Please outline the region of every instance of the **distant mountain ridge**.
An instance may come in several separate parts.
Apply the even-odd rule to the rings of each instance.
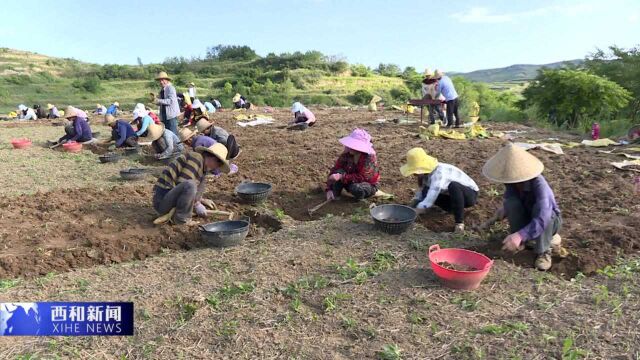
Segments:
[[[525,64],[517,64],[501,68],[478,70],[465,73],[451,73],[451,75],[461,76],[465,78],[473,81],[490,83],[503,82],[519,82],[531,80],[535,78],[539,69],[544,68],[556,69],[566,66],[579,66],[585,62],[581,59],[564,61],[541,65]]]

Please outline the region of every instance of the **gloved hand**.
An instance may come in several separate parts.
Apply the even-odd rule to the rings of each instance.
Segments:
[[[333,191],[327,191],[326,194],[326,200],[331,201],[335,200],[335,196]]]
[[[237,165],[235,164],[230,164],[230,170],[231,170],[229,174],[233,174],[237,173],[239,169]]]
[[[201,202],[197,202],[194,206],[194,209],[197,215],[201,217],[206,217],[207,215],[207,211],[205,207]]]
[[[509,252],[514,252],[514,253],[520,250],[520,247],[522,242],[522,238],[520,234],[516,232],[507,236],[503,241],[503,245],[502,250],[511,251]]]
[[[342,178],[342,174],[336,173],[335,174],[331,174],[329,177],[329,180],[332,182],[336,182],[341,180]]]

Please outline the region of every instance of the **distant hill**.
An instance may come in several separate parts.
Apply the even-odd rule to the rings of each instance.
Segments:
[[[544,67],[552,69],[567,66],[580,66],[584,61],[580,59],[565,61],[541,65],[521,64],[512,65],[507,67],[481,70],[465,73],[452,73],[452,75],[462,76],[463,77],[473,81],[489,83],[510,82],[519,82],[531,80],[535,78],[538,70]]]

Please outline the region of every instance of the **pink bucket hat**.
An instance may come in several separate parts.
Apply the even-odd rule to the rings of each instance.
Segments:
[[[339,142],[346,147],[365,153],[370,154],[375,154],[375,151],[371,142],[371,136],[363,129],[356,128],[349,136],[340,139]]]

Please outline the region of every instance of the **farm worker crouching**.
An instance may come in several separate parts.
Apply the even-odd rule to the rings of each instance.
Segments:
[[[96,104],[96,108],[94,112],[94,114],[101,115],[106,115],[107,110],[104,106],[100,104]]]
[[[117,120],[111,115],[106,115],[107,125],[112,128],[112,140],[115,141],[115,148],[128,147],[138,147],[137,138],[136,133],[132,126],[126,121],[121,119]]]
[[[141,110],[140,108],[136,108],[133,112],[133,124],[137,127],[136,136],[139,137],[146,137],[147,135],[148,129],[150,125],[155,123],[146,110]]]
[[[35,112],[38,119],[43,119],[47,118],[47,114],[41,106],[37,104],[34,104],[33,108]]]
[[[437,93],[436,96],[444,95],[446,105],[446,109],[447,127],[455,126],[458,129],[461,125],[461,120],[458,111],[459,105],[458,96],[452,80],[442,72],[440,70],[436,70],[434,76],[438,81],[436,88]]]
[[[295,102],[292,107],[291,112],[293,113],[294,117],[292,124],[305,123],[309,126],[313,126],[316,121],[315,115],[307,108],[299,102]]]
[[[81,142],[85,142],[89,141],[93,138],[91,129],[86,117],[86,114],[79,112],[76,108],[69,106],[65,112],[65,118],[72,122],[65,126],[65,135],[58,140],[54,146],[56,146],[69,141]]]
[[[235,109],[242,109],[242,108],[246,109],[250,109],[251,105],[246,99],[243,95],[242,97],[239,93],[236,93],[232,99],[233,104]]]
[[[416,208],[416,213],[421,214],[434,205],[454,215],[455,224],[454,233],[464,232],[464,209],[475,205],[479,189],[476,183],[468,175],[458,168],[452,165],[444,163],[439,163],[437,159],[428,155],[423,148],[413,148],[407,152],[407,163],[400,168],[401,174],[405,177],[416,175],[418,179],[419,189],[416,193],[411,206]]]
[[[344,151],[340,156],[331,170],[327,182],[326,196],[327,200],[333,200],[340,195],[343,189],[350,193],[357,199],[362,199],[372,197],[377,191],[377,185],[380,177],[378,167],[375,151],[371,142],[371,136],[363,129],[356,128],[350,135],[339,140],[344,147]]]
[[[234,159],[238,157],[241,151],[240,147],[235,138],[235,136],[231,135],[224,129],[220,127],[214,125],[210,122],[204,119],[201,119],[196,123],[196,127],[199,132],[208,137],[209,137],[217,142],[222,144],[226,147],[228,151],[229,159]]]
[[[211,201],[202,198],[206,185],[206,175],[215,173],[217,171],[226,175],[231,171],[227,159],[227,149],[221,144],[215,144],[210,147],[197,147],[195,151],[188,152],[180,156],[165,168],[154,187],[153,206],[156,212],[161,215],[153,223],[160,224],[172,220],[176,223],[192,225],[191,217],[194,210],[198,216],[206,216],[206,207],[202,204]]]
[[[436,99],[437,92],[436,89],[438,82],[438,80],[434,78],[434,74],[431,69],[427,68],[424,73],[424,78],[422,82],[422,93],[423,99]],[[443,110],[443,106],[439,105],[428,105],[429,112],[429,116],[430,124],[435,124],[435,115],[437,114],[439,119],[446,125],[447,122]],[[441,93],[438,98],[442,101],[446,100]]]
[[[22,104],[21,103],[18,107],[18,118],[21,120],[37,120],[37,116],[35,112],[32,108],[29,108]]]
[[[187,89],[188,95],[189,96],[192,103],[195,101],[196,97],[196,91],[195,84],[192,82],[190,82]]]
[[[208,120],[208,112],[205,106],[201,102],[200,100],[196,99],[191,106],[192,110],[190,113],[188,119],[185,111],[185,118],[184,123],[191,125],[202,119]]]
[[[51,104],[47,104],[47,108],[49,112],[47,116],[47,119],[56,119],[60,117],[60,114],[56,106],[55,106]]]
[[[180,109],[178,103],[176,88],[171,84],[171,80],[166,72],[160,72],[156,78],[162,87],[158,98],[155,98],[155,103],[160,106],[160,119],[165,126],[165,128],[177,134],[178,133],[177,118],[180,112]]]
[[[184,146],[176,134],[166,129],[163,124],[158,125],[153,123],[148,126],[147,137],[140,139],[142,141],[151,141],[153,149],[156,152],[155,157],[159,159],[164,159],[170,157],[175,154],[180,153],[184,150]]]
[[[206,101],[204,104],[205,107],[208,113],[215,113],[216,111],[216,107],[214,106],[212,102]]]
[[[106,115],[110,115],[114,116],[114,117],[118,115],[119,104],[116,100],[116,102],[113,102],[107,109],[105,113]]]
[[[205,135],[197,135],[197,132],[191,130],[187,128],[181,128],[180,131],[180,139],[183,144],[193,149],[194,150],[199,147],[210,147],[219,142]],[[236,173],[239,169],[237,165],[230,163],[230,174]],[[217,177],[221,174],[216,174]],[[230,157],[229,153],[228,155],[229,159]]]
[[[505,184],[505,189],[503,205],[496,213],[496,219],[508,218],[511,233],[503,241],[503,249],[515,252],[525,247],[533,248],[536,254],[535,267],[540,270],[545,271],[552,267],[552,251],[561,256],[566,256],[565,251],[561,245],[561,239],[558,233],[562,224],[561,214],[553,192],[545,178],[541,175],[544,169],[542,162],[518,146],[509,143],[490,159],[486,163],[482,170],[484,176],[494,182]]]
[[[158,124],[162,123],[161,122],[158,116],[151,110],[141,103],[137,103],[135,107],[134,108],[134,112],[136,109],[146,113],[153,121],[154,123]]]

